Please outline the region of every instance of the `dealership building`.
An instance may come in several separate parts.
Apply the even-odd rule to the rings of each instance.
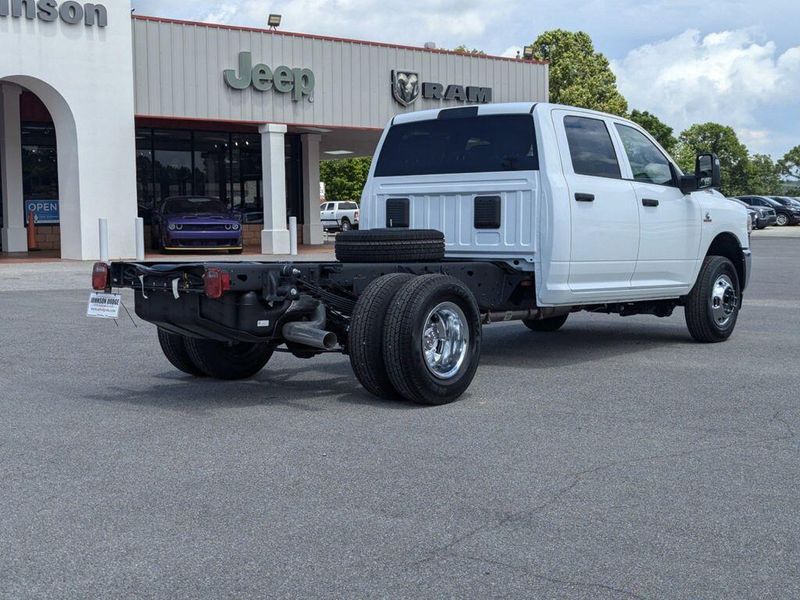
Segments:
[[[107,219],[111,258],[135,256],[137,215],[148,219],[166,197],[177,195],[215,196],[243,215],[246,241],[269,254],[289,253],[288,218],[295,215],[303,244],[322,244],[320,217],[320,160],[372,155],[385,126],[396,113],[487,102],[544,101],[548,98],[548,65],[529,61],[287,32],[132,15],[129,0],[108,0],[92,3],[49,0],[0,0],[0,182],[3,252],[26,252],[30,246],[60,251],[61,258],[89,260],[99,256],[98,220]]]

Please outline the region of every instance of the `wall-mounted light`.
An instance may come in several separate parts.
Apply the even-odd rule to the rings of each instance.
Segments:
[[[279,14],[269,14],[267,24],[270,29],[277,29],[281,24],[282,16]]]

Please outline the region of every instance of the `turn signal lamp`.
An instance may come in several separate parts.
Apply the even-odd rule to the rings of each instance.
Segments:
[[[96,291],[106,291],[109,287],[109,265],[103,262],[98,262],[94,264],[92,274],[92,288]]]
[[[210,298],[215,299],[221,298],[225,292],[231,290],[231,284],[230,273],[219,268],[212,267],[205,270],[203,277],[205,294]]]

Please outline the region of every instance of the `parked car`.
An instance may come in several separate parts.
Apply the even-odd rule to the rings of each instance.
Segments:
[[[158,208],[153,212],[151,234],[153,248],[166,251],[205,250],[226,250],[230,253],[242,253],[243,246],[241,215],[234,212],[217,197],[184,196],[173,196],[165,199]]]
[[[786,206],[778,201],[766,196],[746,195],[736,197],[749,205],[765,207],[774,209],[776,213],[776,226],[796,225],[800,220],[800,207]]]
[[[746,204],[740,200],[736,198],[730,198],[728,199],[744,207],[748,212],[750,220],[750,225],[751,229],[756,229],[759,217],[759,213],[756,208]]]
[[[772,199],[786,207],[790,209],[800,209],[800,201],[788,196],[769,196],[770,199]]]
[[[321,205],[321,220],[323,227],[326,231],[338,230],[339,231],[347,231],[353,229],[358,229],[360,213],[359,207],[357,203],[353,201],[339,201],[337,202],[327,202]]]
[[[577,311],[667,317],[681,306],[690,335],[699,342],[723,342],[733,333],[751,271],[748,211],[720,195],[720,160],[710,153],[696,156],[694,174],[683,174],[675,162],[642,127],[621,117],[563,105],[511,103],[428,110],[394,116],[381,139],[362,196],[362,230],[342,233],[336,237],[336,262],[96,263],[91,279],[94,290],[136,289],[136,315],[156,326],[165,358],[184,373],[221,379],[244,379],[259,373],[280,345],[300,359],[336,351],[348,355],[356,377],[371,394],[428,404],[443,404],[455,400],[468,388],[479,365],[483,327],[516,320],[537,334],[552,335]],[[501,397],[504,379],[495,377],[491,394]],[[531,371],[530,386],[535,389],[537,376]]]
[[[777,218],[775,209],[770,207],[757,205],[749,205],[735,198],[730,199],[740,202],[749,209],[756,212],[756,220],[754,224],[754,229],[763,229],[769,226],[775,225]]]

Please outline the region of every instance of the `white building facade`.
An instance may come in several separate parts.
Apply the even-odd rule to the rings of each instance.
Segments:
[[[176,195],[216,196],[243,215],[248,243],[259,244],[263,253],[289,253],[288,217],[298,217],[303,244],[323,243],[319,214],[319,160],[371,155],[387,122],[396,114],[415,110],[489,102],[547,101],[547,65],[526,61],[284,32],[131,16],[129,0],[89,3],[22,0],[0,0],[0,193],[2,197],[2,252],[26,252],[29,242],[60,251],[62,258],[87,260],[98,258],[98,218],[108,219],[111,258],[129,258],[135,254],[135,217],[148,217],[165,197]],[[36,225],[32,239],[26,225],[31,217]]]

